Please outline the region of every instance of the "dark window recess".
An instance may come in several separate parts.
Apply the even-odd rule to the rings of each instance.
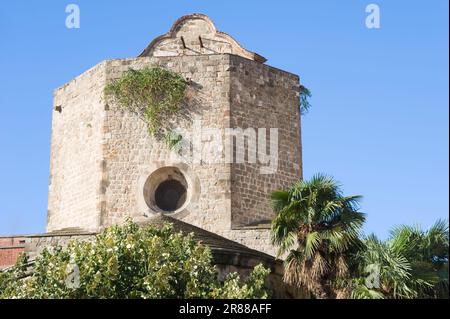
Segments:
[[[155,192],[155,204],[162,210],[168,212],[174,211],[178,209],[185,203],[186,199],[186,188],[183,184],[176,180],[166,180],[160,184],[157,188]]]

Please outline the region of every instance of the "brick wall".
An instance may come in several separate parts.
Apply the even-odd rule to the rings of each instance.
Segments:
[[[16,261],[20,254],[24,251],[26,242],[26,237],[22,236],[13,236],[9,237],[0,237],[0,270],[10,266],[14,265]]]

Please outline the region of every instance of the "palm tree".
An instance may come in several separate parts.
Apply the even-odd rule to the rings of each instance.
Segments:
[[[364,239],[364,247],[355,254],[354,261],[358,266],[355,276],[352,281],[354,287],[348,291],[351,298],[358,299],[404,298],[414,298],[417,294],[414,287],[419,283],[415,281],[411,274],[411,264],[402,254],[395,249],[390,241],[381,241],[373,234]]]
[[[418,226],[401,226],[396,228],[391,231],[391,237],[392,245],[397,251],[405,256],[411,263],[411,274],[420,282],[417,287],[418,297],[425,298],[436,298],[443,297],[448,298],[449,294],[448,275],[449,228],[448,222],[443,220],[437,220],[428,230],[424,231]]]
[[[355,259],[359,267],[360,279],[355,279],[356,283],[351,293],[352,298],[370,298],[379,297],[392,298],[448,298],[448,255],[449,243],[448,222],[439,220],[425,232],[419,226],[407,226],[403,225],[395,228],[391,231],[390,236],[385,242],[381,241],[373,235],[367,237],[364,243],[364,248],[357,253]],[[364,280],[368,269],[377,269],[378,283],[377,287],[368,287]]]
[[[286,190],[275,191],[272,195],[272,203],[276,216],[272,224],[272,243],[279,247],[278,256],[287,255],[285,259],[285,271],[284,278],[285,282],[300,288],[306,288],[315,298],[330,298],[336,296],[332,284],[333,280],[346,277],[349,273],[347,261],[348,257],[359,242],[358,237],[360,229],[365,219],[363,214],[357,210],[360,196],[343,196],[340,186],[332,177],[318,174],[309,181],[299,181],[290,188]]]

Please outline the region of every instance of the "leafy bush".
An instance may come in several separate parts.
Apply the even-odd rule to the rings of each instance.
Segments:
[[[270,271],[261,266],[257,266],[244,283],[236,273],[229,274],[223,283],[218,281],[216,271],[212,263],[211,249],[193,240],[193,236],[174,233],[171,225],[167,224],[160,228],[151,225],[141,227],[129,220],[125,225],[110,227],[89,241],[74,241],[64,248],[60,246],[53,249],[46,249],[36,258],[31,273],[27,275],[26,259],[22,258],[12,270],[0,274],[0,298],[7,298],[267,298],[267,293],[264,287],[265,278]]]
[[[108,84],[105,88],[105,94],[109,101],[116,103],[121,107],[128,110],[137,115],[147,123],[149,131],[152,135],[157,133],[169,116],[177,112],[180,104],[185,97],[185,95],[188,83],[183,77],[175,73],[159,67],[149,67],[139,70],[129,69],[119,78]]]

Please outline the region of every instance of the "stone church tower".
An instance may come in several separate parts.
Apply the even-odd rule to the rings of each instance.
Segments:
[[[165,214],[261,251],[274,254],[269,239],[270,222],[273,217],[269,194],[276,189],[287,187],[302,177],[298,76],[266,65],[264,57],[243,48],[231,36],[219,31],[208,17],[198,13],[179,18],[167,34],[158,37],[136,58],[108,60],[100,63],[61,87],[55,90],[51,145],[51,159],[47,230],[49,232],[73,228],[80,228],[87,231],[97,231],[109,225],[122,222],[128,215],[137,220],[144,220],[160,214]],[[145,123],[134,115],[106,102],[104,87],[128,69],[140,69],[147,66],[158,66],[175,72],[190,80],[189,97],[175,123],[180,130],[201,133],[191,139],[192,157],[188,159],[173,154],[163,142],[150,136]],[[218,136],[231,142],[231,146],[217,147],[217,140],[211,132],[220,132]],[[214,161],[206,160],[212,149],[215,153]],[[227,150],[231,152],[232,160],[226,160]],[[250,149],[256,142],[257,148]]]

